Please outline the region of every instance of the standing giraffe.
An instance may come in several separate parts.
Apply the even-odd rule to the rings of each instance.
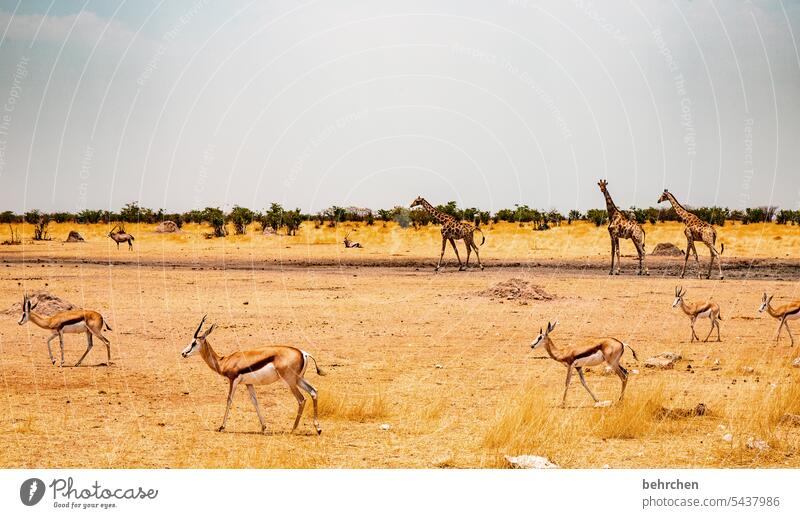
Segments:
[[[469,262],[471,251],[474,250],[479,263],[480,270],[484,269],[479,256],[478,245],[475,244],[473,235],[476,230],[482,233],[481,247],[485,241],[485,237],[480,229],[469,224],[460,222],[455,218],[437,209],[422,197],[417,197],[411,204],[411,208],[420,206],[425,210],[437,221],[442,224],[441,232],[442,236],[442,245],[440,258],[435,270],[439,271],[448,239],[452,246],[459,262],[459,271],[462,271],[469,267]],[[456,246],[455,240],[464,240],[467,251],[466,265],[462,264],[459,253]]]
[[[611,269],[608,275],[620,274],[620,250],[619,239],[631,239],[638,253],[639,263],[638,275],[650,275],[644,263],[645,259],[645,233],[642,227],[636,222],[631,220],[621,211],[615,205],[607,189],[607,180],[599,180],[598,185],[605,198],[606,202],[609,221],[608,229],[611,240]],[[614,272],[615,257],[615,253],[617,270]]]
[[[701,241],[709,248],[711,255],[708,273],[706,277],[709,280],[715,257],[719,268],[720,279],[724,278],[722,272],[720,254],[725,251],[723,243],[719,252],[715,249],[716,231],[713,226],[700,220],[697,216],[686,210],[666,188],[659,198],[658,203],[669,201],[679,217],[681,218],[685,225],[684,233],[687,240],[687,245],[684,264],[680,277],[683,278],[688,260],[690,251],[693,252],[698,268],[698,278],[700,275],[700,268],[698,255],[694,243],[696,241]]]

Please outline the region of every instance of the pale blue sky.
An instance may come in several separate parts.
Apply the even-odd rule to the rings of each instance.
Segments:
[[[652,1],[648,2],[530,1],[323,1],[227,2],[141,0],[124,2],[34,1],[0,3],[0,210],[112,208],[136,199],[144,206],[174,210],[238,204],[260,209],[273,200],[312,212],[334,204],[381,207],[408,203],[419,194],[438,204],[455,198],[460,204],[491,210],[523,203],[541,208],[582,209],[604,206],[596,181],[606,177],[618,206],[652,206],[665,186],[687,204],[741,207],[770,204],[800,209],[800,7],[797,2]]]

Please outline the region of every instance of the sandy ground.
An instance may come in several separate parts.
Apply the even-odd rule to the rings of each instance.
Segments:
[[[489,256],[486,271],[456,272],[452,266],[435,275],[424,257],[419,264],[303,266],[284,261],[278,253],[260,260],[275,261],[274,267],[245,267],[251,256],[245,250],[233,264],[212,252],[191,256],[175,245],[147,248],[147,239],[136,239],[145,252],[110,249],[106,243],[67,245],[57,243],[0,249],[0,311],[19,301],[23,290],[44,288],[77,305],[101,311],[111,326],[113,364],[106,367],[104,349],[97,345],[80,368],[58,368],[49,364],[45,343],[47,332],[30,323],[18,327],[19,315],[0,315],[0,467],[502,467],[504,454],[546,453],[565,467],[800,466],[800,426],[782,426],[770,431],[768,453],[734,447],[760,430],[736,421],[737,417],[775,390],[796,386],[799,370],[790,366],[797,353],[785,337],[778,346],[771,340],[778,323],[757,311],[762,291],[777,292],[776,304],[799,297],[795,262],[783,258],[785,268],[753,279],[684,280],[688,301],[711,297],[722,306],[722,343],[689,343],[688,317],[670,308],[676,283],[673,259],[650,277],[604,275],[605,260],[588,256],[573,263],[498,267]],[[635,433],[633,438],[609,438],[574,424],[599,422],[618,408],[593,408],[591,398],[574,378],[566,409],[559,409],[565,369],[528,346],[542,325],[557,318],[561,323],[553,335],[556,344],[581,343],[612,335],[632,345],[641,361],[626,354],[622,363],[633,369],[627,395],[659,390],[664,407],[690,408],[703,401],[710,410],[709,415],[670,421]],[[256,388],[270,431],[260,435],[257,418],[244,389],[237,393],[226,433],[216,431],[222,420],[227,384],[197,357],[182,360],[180,353],[205,313],[219,328],[208,338],[219,354],[270,344],[294,345],[315,354],[328,376],[307,375],[321,393],[323,436],[313,433],[309,403],[297,433],[288,434],[297,406],[283,384]],[[544,399],[542,410],[564,422],[565,435],[536,451],[521,451],[519,444],[491,445],[485,440],[507,412],[533,393]],[[534,283],[554,295],[554,300],[507,300],[477,295],[481,291],[512,276]],[[616,399],[620,380],[595,367],[586,379],[601,399]],[[678,351],[685,358],[671,371],[645,369],[642,360],[663,351]],[[85,350],[84,336],[67,335],[65,359],[73,364]],[[307,246],[296,255],[325,257],[324,249]],[[571,448],[570,454],[551,447],[560,441]],[[709,323],[701,322],[697,332],[704,338]],[[629,256],[623,266],[631,273],[635,265]],[[730,446],[722,437],[730,431],[735,436]]]

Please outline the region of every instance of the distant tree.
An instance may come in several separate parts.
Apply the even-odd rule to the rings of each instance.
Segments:
[[[226,218],[233,224],[235,234],[240,235],[245,235],[247,226],[252,223],[254,219],[254,215],[253,211],[247,208],[235,205]]]
[[[431,215],[425,210],[419,209],[416,209],[408,211],[408,215],[410,219],[412,226],[416,229],[429,224],[433,222]]]
[[[586,214],[588,220],[594,223],[598,227],[606,223],[608,219],[608,215],[606,210],[594,209],[589,209]]]
[[[272,203],[269,209],[264,212],[262,225],[263,229],[270,228],[277,232],[284,224],[285,209],[278,203]]]
[[[75,217],[72,213],[66,212],[56,212],[51,215],[51,219],[57,223],[64,223],[68,222],[75,221]]]
[[[217,207],[206,207],[203,212],[203,220],[213,227],[213,237],[225,237],[227,234],[227,230],[225,227],[225,217],[223,211]]]
[[[449,201],[446,205],[441,205],[435,206],[438,210],[455,218],[459,220],[465,219],[463,213],[459,210],[455,201]]]
[[[38,210],[33,210],[25,213],[25,221],[34,225],[34,235],[33,239],[37,241],[46,240],[50,240],[48,229],[50,221],[50,217],[48,214],[42,213]]]
[[[128,203],[120,210],[120,218],[122,222],[131,223],[135,223],[140,222],[140,212],[141,210],[136,201]]]
[[[393,216],[393,214],[391,210],[384,209],[380,209],[376,212],[378,212],[378,216],[384,223],[385,227],[387,222],[392,220]]]
[[[296,208],[295,210],[288,211],[284,211],[283,222],[287,229],[287,235],[294,236],[299,229],[303,220],[300,209]]]
[[[578,210],[573,209],[569,211],[567,220],[568,224],[570,224],[574,221],[578,221],[582,219],[583,219],[583,217],[582,213]]]

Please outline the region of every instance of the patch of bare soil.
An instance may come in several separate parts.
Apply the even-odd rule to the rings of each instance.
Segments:
[[[73,304],[58,297],[45,290],[40,290],[34,292],[29,295],[32,305],[36,306],[36,312],[46,316],[50,316],[59,312],[71,310],[77,308]],[[22,310],[22,301],[13,304],[2,313],[8,315],[17,316],[21,314]]]
[[[511,278],[507,280],[499,282],[480,292],[479,295],[495,299],[516,300],[551,300],[555,297],[539,286],[523,280],[519,278]]]

